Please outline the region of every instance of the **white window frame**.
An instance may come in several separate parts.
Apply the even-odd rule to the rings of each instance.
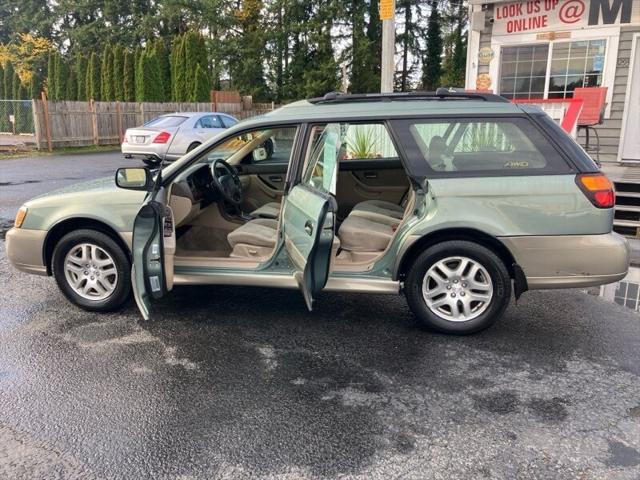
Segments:
[[[530,33],[506,36],[496,36],[491,38],[491,46],[497,56],[490,64],[489,74],[493,80],[493,89],[496,93],[500,94],[500,72],[502,48],[518,46],[548,44],[549,48],[545,81],[544,98],[548,98],[552,52],[554,44],[587,40],[605,40],[605,55],[602,76],[602,86],[607,87],[605,118],[610,118],[614,86],[620,34],[620,26],[569,31],[571,37],[551,41],[537,39],[538,33]]]

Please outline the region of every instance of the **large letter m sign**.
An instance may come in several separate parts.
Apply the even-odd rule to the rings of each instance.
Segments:
[[[590,5],[588,23],[589,25],[608,24],[614,24],[620,14],[620,23],[630,23],[631,20],[633,0],[591,0]],[[600,13],[602,16],[602,20],[600,23]]]

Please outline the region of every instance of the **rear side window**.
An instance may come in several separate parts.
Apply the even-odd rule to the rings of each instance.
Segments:
[[[223,128],[221,123],[219,117],[215,115],[207,115],[209,116],[204,116],[199,119],[194,126],[195,128],[208,129]]]
[[[568,173],[570,169],[564,160],[538,129],[526,118],[485,118],[417,120],[394,122],[394,129],[398,130],[417,175],[470,175],[487,174],[504,175],[562,173]]]
[[[144,126],[165,128],[166,127],[175,127],[181,125],[185,121],[187,117],[179,116],[162,116],[154,119],[144,124]]]
[[[225,127],[228,128],[229,128],[237,124],[239,122],[238,121],[230,117],[225,116],[221,116],[222,121]]]

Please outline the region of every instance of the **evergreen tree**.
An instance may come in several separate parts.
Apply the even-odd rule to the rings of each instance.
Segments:
[[[420,46],[419,39],[423,36],[423,32],[420,26],[421,15],[421,11],[415,1],[411,0],[399,0],[398,5],[402,12],[402,33],[397,35],[396,40],[400,47],[401,55],[400,69],[396,74],[396,89],[403,91],[409,91],[412,87],[411,80],[418,66],[420,55]]]
[[[303,76],[304,84],[304,97],[315,97],[323,95],[328,92],[337,90],[339,87],[338,66],[334,56],[333,49],[331,43],[331,25],[328,21],[325,26],[320,28],[313,40],[316,45],[309,55],[310,63],[316,67],[306,70]]]
[[[146,49],[140,54],[138,64],[136,70],[135,78],[136,90],[136,102],[155,102],[162,101],[163,93],[163,88],[161,82],[159,63],[157,58],[152,49]]]
[[[238,33],[233,40],[233,60],[230,64],[230,70],[233,87],[250,96],[257,101],[267,101],[270,97],[265,78],[263,62],[263,53],[265,49],[265,41],[264,28],[261,22],[261,12],[263,5],[262,0],[245,0],[236,16],[236,29]],[[187,63],[187,71],[189,71],[189,63]],[[190,56],[187,50],[187,59]]]
[[[113,82],[113,86],[114,100],[120,101],[124,101],[124,52],[121,46],[115,45],[113,49],[113,72],[112,76]]]
[[[77,99],[77,92],[78,88],[77,83],[77,73],[75,68],[68,68],[67,71],[68,73],[66,78],[65,87],[64,99],[73,101]]]
[[[8,122],[8,112],[0,112],[0,132],[7,132],[10,130]],[[5,73],[1,63],[0,64],[0,99],[6,99],[8,98],[5,92],[5,85],[4,78]]]
[[[101,84],[100,79],[101,79],[100,64],[98,56],[95,52],[92,52],[89,58],[88,67],[87,65],[86,89],[87,99],[97,101],[101,100],[101,95],[100,88]]]
[[[42,87],[42,76],[39,70],[36,70],[33,74],[31,79],[29,83],[29,94],[28,94],[31,99],[40,99],[41,95]]]
[[[6,99],[13,99],[13,93],[14,77],[15,73],[11,62],[7,62],[5,65],[4,76],[4,93]]]
[[[450,87],[464,87],[465,83],[466,59],[466,37],[463,33],[463,29],[466,22],[466,10],[462,4],[459,4],[448,23],[455,23],[455,28],[445,43],[445,54],[443,62],[443,74],[441,82],[443,86]]]
[[[187,75],[186,66],[186,55],[185,36],[176,37],[172,54],[173,61],[171,66],[172,70],[172,99],[179,102],[188,100],[188,92],[186,84]]]
[[[184,84],[186,100],[192,97],[195,87],[195,73],[198,65],[207,73],[207,60],[206,45],[202,36],[193,32],[187,32],[184,37]]]
[[[205,102],[209,100],[210,96],[210,81],[208,76],[205,70],[199,65],[197,65],[195,74],[194,83],[194,90],[191,97],[190,101],[195,102]]]
[[[158,38],[154,45],[155,55],[156,55],[159,66],[163,89],[163,101],[169,101],[172,97],[171,70],[169,55],[164,40]]]
[[[425,55],[423,61],[423,67],[422,82],[424,90],[436,90],[440,85],[440,79],[442,74],[441,59],[443,47],[437,0],[432,0],[431,7],[431,11],[427,25],[426,42],[427,42]]]
[[[82,101],[88,100],[87,93],[87,59],[81,54],[77,54],[75,60],[75,70],[77,82],[77,91],[76,96],[77,100]]]
[[[55,51],[51,51],[48,56],[47,71],[47,78],[46,82],[47,90],[47,97],[50,99],[54,99],[53,96],[55,96],[55,58],[56,54]]]
[[[0,63],[0,99],[6,99],[6,97],[4,89],[4,69],[2,63]]]
[[[55,76],[54,87],[54,100],[65,100],[67,79],[69,72],[68,66],[64,58],[60,55],[56,53],[54,63],[55,71],[54,78]]]
[[[135,101],[135,76],[134,53],[126,49],[124,52],[123,79],[123,100],[127,102],[131,102]]]
[[[13,129],[16,133],[20,133],[20,131],[23,121],[23,110],[20,104],[14,104],[12,105],[13,109],[14,121]],[[12,86],[12,99],[16,100],[20,100],[22,91],[21,88],[21,81],[17,73],[14,71]]]
[[[101,98],[102,101],[110,101],[114,100],[113,64],[113,56],[111,47],[107,45],[103,51],[101,62],[101,80],[100,84]]]

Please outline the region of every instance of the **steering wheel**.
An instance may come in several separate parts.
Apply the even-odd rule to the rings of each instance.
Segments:
[[[225,161],[221,159],[216,159],[211,165],[211,171],[213,183],[216,188],[227,201],[236,206],[239,206],[242,202],[243,198],[241,181],[235,169]]]

